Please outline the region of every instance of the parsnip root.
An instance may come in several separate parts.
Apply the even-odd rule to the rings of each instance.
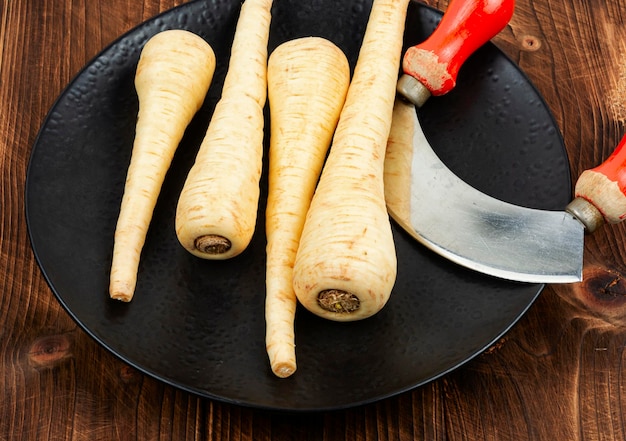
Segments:
[[[135,290],[141,253],[159,193],[171,161],[189,123],[203,103],[212,79],[215,67],[215,58],[213,50],[201,37],[185,30],[169,30],[157,34],[148,41],[142,50],[136,72],[135,83],[139,101],[139,107],[134,144],[115,232],[109,291],[111,298],[127,302],[131,300]]]
[[[383,172],[386,145],[390,129],[401,55],[404,26],[409,0],[374,0],[354,74],[340,118],[330,152],[305,221],[294,268],[293,283],[297,298],[310,311],[322,317],[339,321],[363,319],[377,313],[387,302],[395,282],[397,265],[394,242],[384,197]]]
[[[297,301],[293,288],[292,272],[303,224],[344,102],[350,79],[350,68],[346,57],[342,51],[330,41],[315,37],[295,39],[284,43],[274,50],[269,59],[268,68],[268,93],[270,109],[271,129],[269,156],[269,187],[266,214],[267,255],[266,274],[266,346],[272,370],[278,377],[287,377],[296,371],[294,320]]]
[[[193,166],[190,170],[178,201],[175,223],[176,234],[182,246],[191,253],[204,259],[227,259],[240,254],[249,244],[255,230],[260,192],[259,185],[262,167],[264,124],[263,110],[267,91],[267,48],[271,15],[272,0],[246,0],[242,6],[235,33],[229,65],[220,100],[217,104]]]

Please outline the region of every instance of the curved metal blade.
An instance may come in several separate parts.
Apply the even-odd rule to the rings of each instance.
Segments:
[[[584,227],[575,217],[565,212],[540,210],[517,206],[491,197],[468,185],[448,169],[432,149],[421,130],[417,116],[413,111],[415,118],[413,136],[413,150],[411,167],[410,202],[408,212],[401,216],[390,206],[390,214],[408,232],[428,248],[456,263],[483,273],[510,280],[537,283],[563,283],[581,281],[584,239]]]

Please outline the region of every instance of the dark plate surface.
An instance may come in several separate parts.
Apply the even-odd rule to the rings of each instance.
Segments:
[[[264,348],[264,229],[262,212],[252,245],[241,255],[227,262],[208,262],[189,255],[177,242],[173,226],[176,200],[221,90],[240,0],[215,0],[190,2],[142,24],[109,46],[78,74],[51,109],[33,149],[26,184],[26,210],[32,246],[44,274],[59,302],[92,337],[126,362],[163,381],[205,397],[260,408],[295,411],[337,409],[372,402],[413,388],[447,373],[486,349],[513,325],[532,303],[543,286],[502,281],[455,266],[425,249],[394,225],[399,266],[396,286],[389,303],[378,315],[358,323],[329,323],[299,308],[296,320],[298,371],[290,379],[276,379],[271,372]],[[426,135],[450,168],[471,184],[492,195],[517,204],[546,209],[561,209],[571,197],[568,163],[560,134],[546,105],[522,72],[494,46],[489,43],[470,59],[460,72],[457,88],[445,97],[430,99],[420,112]],[[207,101],[187,131],[164,184],[143,252],[136,295],[130,305],[109,300],[107,291],[114,230],[134,134],[137,100],[133,85],[134,71],[142,45],[153,33],[170,28],[184,28],[202,35],[214,48],[219,63]],[[363,0],[302,2],[291,0],[275,0],[270,49],[288,39],[309,35],[325,36],[342,48],[354,66],[371,3]],[[418,43],[433,31],[442,14],[415,1],[409,8],[406,45]]]

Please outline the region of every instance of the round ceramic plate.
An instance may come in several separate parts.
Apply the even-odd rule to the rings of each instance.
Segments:
[[[60,96],[45,121],[32,151],[26,186],[26,210],[31,242],[40,267],[58,300],[88,334],[124,361],[159,380],[205,397],[259,408],[296,411],[339,409],[375,401],[416,387],[445,374],[485,350],[517,321],[541,291],[542,286],[510,282],[488,277],[457,266],[424,249],[394,224],[399,274],[390,302],[378,315],[356,323],[328,322],[299,308],[296,318],[298,371],[288,379],[277,379],[270,371],[264,344],[264,234],[265,176],[263,180],[257,230],[250,247],[242,255],[225,262],[205,261],[191,256],[178,245],[173,226],[176,201],[220,93],[240,4],[239,0],[192,1],[150,20],[116,40],[83,69]],[[513,203],[544,209],[561,209],[571,196],[568,163],[560,134],[545,103],[523,73],[494,45],[488,44],[471,57],[461,71],[456,89],[447,96],[430,99],[419,115],[432,146],[453,171],[480,190]],[[204,37],[214,48],[219,63],[206,103],[189,127],[166,178],[143,251],[135,297],[129,305],[109,299],[107,290],[114,231],[133,139],[138,100],[133,85],[135,67],[143,44],[155,33],[170,28],[186,28]],[[293,0],[275,0],[269,50],[286,40],[311,35],[326,37],[343,49],[354,67],[372,3],[362,0],[301,2]],[[433,31],[442,13],[413,1],[408,12],[405,45],[417,44]]]

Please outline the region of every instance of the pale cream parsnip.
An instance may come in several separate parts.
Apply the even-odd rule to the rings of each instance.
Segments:
[[[168,30],[155,35],[147,42],[142,50],[135,75],[135,84],[139,101],[139,106],[134,143],[114,238],[114,245],[109,290],[111,298],[129,302],[134,295],[141,253],[157,199],[174,154],[188,125],[203,103],[213,77],[216,62],[213,50],[205,40],[193,33],[183,30]]]
[[[272,370],[278,377],[287,377],[296,370],[294,319],[297,301],[293,286],[292,272],[304,220],[342,109],[350,80],[350,68],[345,54],[333,42],[317,37],[305,37],[286,42],[277,47],[270,56],[268,66],[268,94],[271,123],[269,158],[269,184],[266,214],[267,258],[266,269],[266,346]]]
[[[236,28],[231,50],[231,55],[221,97],[217,104],[194,163],[189,172],[178,200],[175,222],[176,234],[182,246],[191,253],[204,259],[226,259],[239,255],[249,244],[255,231],[260,191],[259,185],[262,168],[264,128],[263,109],[265,105],[267,92],[267,49],[271,17],[272,0],[246,0],[242,6]]]
[[[306,218],[294,268],[294,288],[298,299],[308,310],[322,317],[338,321],[351,321],[372,316],[387,303],[396,279],[397,262],[390,222],[385,203],[383,177],[385,150],[390,129],[400,62],[408,0],[374,0],[369,20],[355,70],[340,117],[330,152]]]

